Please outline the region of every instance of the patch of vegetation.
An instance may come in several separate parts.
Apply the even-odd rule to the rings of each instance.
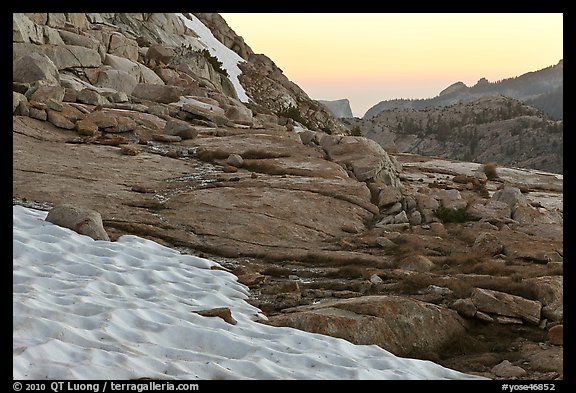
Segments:
[[[219,61],[217,57],[211,55],[209,51],[206,49],[204,49],[200,51],[200,52],[209,63],[211,64],[215,71],[227,77],[229,77],[228,71],[223,68],[222,69],[223,63]]]
[[[309,124],[307,120],[303,118],[297,107],[291,106],[283,110],[277,112],[276,115],[280,117],[283,117],[290,118],[299,123],[309,128]]]
[[[405,294],[412,294],[417,293],[422,290],[431,285],[435,284],[435,278],[428,273],[418,272],[413,272],[409,275],[408,275],[398,282],[398,290]]]
[[[350,132],[350,135],[355,136],[362,136],[362,132],[360,128],[357,126],[356,126],[352,128]]]
[[[438,218],[444,223],[461,223],[472,220],[472,218],[467,211],[467,207],[457,208],[458,209],[453,208],[449,208],[441,206],[433,211]]]
[[[497,166],[497,162],[489,162],[485,164],[484,163],[483,170],[486,175],[488,180],[494,180],[498,178],[500,178],[499,177],[496,170]]]

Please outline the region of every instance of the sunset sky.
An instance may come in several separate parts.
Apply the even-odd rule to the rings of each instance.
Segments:
[[[460,81],[471,87],[483,76],[492,82],[534,71],[556,64],[563,58],[563,13],[420,13],[220,13],[228,24],[257,53],[263,53],[272,59],[290,80],[296,83],[313,99],[331,100],[349,98],[354,116],[362,117],[369,108],[383,100],[398,98],[431,98],[453,83]]]

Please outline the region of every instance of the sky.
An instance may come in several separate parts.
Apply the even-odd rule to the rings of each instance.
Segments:
[[[247,302],[249,289],[216,262],[179,252],[149,240],[126,234],[113,242],[93,239],[44,220],[48,212],[13,205],[13,380],[122,380],[144,378],[177,380],[266,379],[271,380],[306,379],[395,379],[438,380],[442,379],[479,380],[483,378],[448,369],[430,361],[398,357],[375,345],[356,345],[342,339],[285,327],[277,327],[257,322],[265,317],[261,311]],[[204,311],[228,307],[231,319],[200,315]]]
[[[354,116],[361,117],[371,107],[381,101],[398,98],[431,98],[438,95],[443,89],[456,82],[462,82],[470,87],[483,77],[493,82],[555,65],[563,58],[563,13],[303,13],[220,13],[228,24],[257,53],[263,53],[273,60],[289,79],[299,85],[312,99],[323,100],[349,99]]]

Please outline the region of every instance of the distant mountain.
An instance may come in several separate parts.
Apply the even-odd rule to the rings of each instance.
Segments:
[[[368,110],[363,118],[370,119],[384,110],[397,108],[406,109],[420,109],[452,105],[461,102],[469,102],[485,96],[501,95],[517,99],[542,111],[554,119],[558,120],[563,118],[563,60],[559,60],[558,64],[536,71],[527,73],[517,77],[508,78],[493,83],[482,77],[473,87],[468,87],[462,82],[456,82],[440,92],[437,97],[426,99],[398,99],[382,101]]]
[[[327,107],[331,111],[333,115],[339,118],[350,118],[354,117],[351,110],[350,103],[348,99],[342,99],[338,100],[316,100]]]
[[[535,169],[563,174],[563,121],[552,119],[541,111],[518,100],[501,95],[483,97],[471,102],[462,102],[448,106],[441,106],[422,109],[390,109],[384,110],[371,119],[344,119],[350,129],[359,128],[363,136],[374,140],[387,150],[431,156],[439,156],[457,160],[483,163],[494,161],[506,166]]]

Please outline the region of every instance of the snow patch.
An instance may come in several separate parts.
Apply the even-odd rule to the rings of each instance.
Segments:
[[[189,14],[192,19],[189,19],[180,12],[175,14],[182,19],[185,25],[196,33],[199,37],[199,41],[204,45],[211,55],[216,57],[223,64],[222,68],[228,72],[230,81],[231,81],[241,102],[249,102],[249,98],[241,84],[238,77],[242,72],[238,66],[238,62],[244,62],[245,60],[224,45],[212,34],[211,30],[207,27],[197,18],[193,15]]]

